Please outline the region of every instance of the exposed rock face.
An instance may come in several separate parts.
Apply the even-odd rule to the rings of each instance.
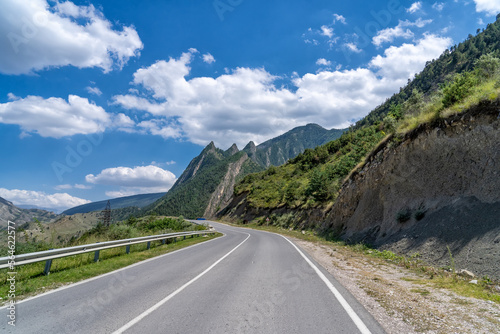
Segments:
[[[211,195],[209,202],[204,213],[204,217],[214,217],[217,211],[227,206],[231,200],[233,194],[237,176],[240,174],[243,164],[249,159],[247,154],[243,154],[239,160],[235,162],[228,165],[227,171],[224,177],[215,190]]]
[[[325,226],[329,229],[342,230],[345,237],[355,237],[364,233],[374,242],[382,243],[388,236],[419,223],[414,217],[405,222],[399,222],[396,218],[399,213],[408,212],[414,215],[420,211],[427,216],[462,199],[475,197],[479,202],[492,204],[500,201],[500,127],[495,104],[458,117],[449,119],[433,126],[428,126],[410,135],[397,147],[386,147],[377,154],[344,185],[334,206],[328,214]]]
[[[499,110],[497,104],[485,104],[467,113],[416,131],[395,148],[386,147],[377,154],[345,184],[334,206],[326,216],[322,226],[323,230],[334,231],[343,238],[355,242],[363,241],[382,248],[408,254],[419,253],[424,261],[444,266],[450,265],[449,246],[457,268],[465,268],[500,279],[500,266],[491,264],[500,262],[500,129]]]

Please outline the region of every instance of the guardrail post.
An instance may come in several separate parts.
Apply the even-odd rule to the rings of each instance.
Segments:
[[[178,242],[177,241],[177,237],[174,238],[174,243]]]
[[[50,274],[50,270],[52,262],[52,260],[51,259],[46,261],[44,270],[43,274],[46,276],[48,276]],[[52,250],[51,248],[50,250]]]
[[[162,245],[165,245],[166,241],[166,239],[162,239],[161,242],[162,240]]]
[[[186,236],[183,236],[183,240],[187,239],[186,238]]]
[[[151,243],[149,240],[147,243],[147,250],[149,250],[151,245]]]
[[[95,250],[94,261],[94,262],[98,262],[99,260],[99,256],[100,252],[98,249],[96,252]]]
[[[127,245],[126,248],[126,254],[130,254],[130,245]]]

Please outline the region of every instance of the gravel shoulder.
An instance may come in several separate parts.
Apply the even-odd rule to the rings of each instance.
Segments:
[[[500,333],[500,305],[493,302],[461,296],[451,291],[438,288],[419,282],[422,278],[413,271],[391,264],[381,259],[373,258],[342,247],[329,246],[314,242],[290,238],[298,245],[307,252],[357,298],[389,334],[409,333],[447,333]]]

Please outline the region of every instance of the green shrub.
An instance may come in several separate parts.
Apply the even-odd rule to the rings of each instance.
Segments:
[[[403,223],[411,219],[411,211],[407,209],[405,209],[400,211],[399,211],[396,216],[396,220],[400,223]]]
[[[468,96],[472,89],[477,83],[477,77],[471,72],[464,72],[466,73],[457,74],[453,80],[442,86],[443,98],[443,107],[446,108],[451,106],[456,103],[461,101]]]

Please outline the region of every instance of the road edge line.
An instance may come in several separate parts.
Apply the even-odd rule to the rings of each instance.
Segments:
[[[308,257],[291,241],[283,235],[277,234],[289,242],[306,261],[316,273],[320,278],[327,286],[339,302],[362,334],[371,334],[371,332],[357,314],[352,308],[342,295],[333,285],[330,281]]]

